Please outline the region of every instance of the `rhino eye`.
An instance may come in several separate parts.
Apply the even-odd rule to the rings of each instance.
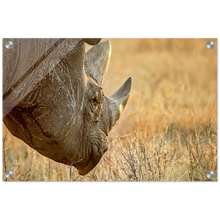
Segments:
[[[93,100],[92,99],[93,103],[97,104],[98,102],[98,97],[95,97]]]

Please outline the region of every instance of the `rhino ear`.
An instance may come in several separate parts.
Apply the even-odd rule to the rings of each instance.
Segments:
[[[85,71],[88,77],[90,77],[96,80],[99,85],[102,85],[102,83],[107,73],[108,65],[110,60],[111,52],[111,46],[110,41],[107,40],[107,41],[99,43],[88,50],[85,55],[85,60],[84,65]]]
[[[111,104],[110,109],[112,110],[113,124],[113,125],[117,122],[121,115],[127,103],[128,99],[130,95],[132,80],[132,79],[130,76],[125,82],[116,92],[109,96],[107,97],[111,100]]]

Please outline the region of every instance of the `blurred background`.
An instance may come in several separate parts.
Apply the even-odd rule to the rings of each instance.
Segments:
[[[116,91],[130,75],[133,80],[130,98],[120,120],[109,135],[109,149],[94,170],[84,177],[79,176],[76,169],[55,162],[41,155],[29,147],[23,142],[11,135],[3,124],[3,180],[5,169],[14,171],[14,177],[10,181],[139,181],[206,181],[206,171],[213,170],[217,175],[217,39],[118,39],[109,39],[113,48],[107,76],[103,85],[104,91],[107,96]],[[205,47],[208,40],[214,41],[215,47],[210,50]],[[212,180],[217,180],[217,176]]]
[[[139,106],[141,119],[139,126],[141,134],[147,133],[153,135],[163,132],[168,124],[172,114],[173,114],[171,123],[177,124],[180,126],[189,126],[193,129],[192,113],[197,123],[208,125],[210,117],[216,117],[217,88],[217,47],[209,51],[205,46],[208,39],[110,39],[112,46],[112,56],[107,77],[103,85],[107,96],[113,92],[131,75],[133,79],[132,92],[127,106],[118,126],[121,129],[114,128],[115,132],[121,130],[126,133],[129,128],[137,129]],[[181,97],[177,106],[176,105],[181,93]]]

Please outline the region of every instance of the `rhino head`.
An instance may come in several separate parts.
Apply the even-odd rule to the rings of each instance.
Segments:
[[[131,78],[128,79],[116,92],[109,96],[105,96],[102,86],[103,81],[106,75],[111,54],[111,46],[109,41],[102,42],[98,39],[75,39],[71,50],[57,62],[53,63],[53,68],[49,69],[42,79],[36,79],[37,77],[30,77],[26,84],[17,88],[16,94],[8,101],[4,99],[4,110],[15,103],[13,108],[6,114],[3,120],[6,126],[13,135],[19,138],[43,155],[55,161],[73,166],[77,168],[80,175],[84,175],[90,172],[98,163],[108,148],[108,134],[119,119],[124,109],[129,97],[131,86]],[[20,49],[21,52],[10,55],[10,51],[4,52],[3,69],[7,77],[4,77],[4,82],[12,82],[8,78],[14,78],[20,66],[12,63],[15,62],[23,62],[12,56],[23,56],[22,49]],[[94,46],[85,53],[85,42]],[[15,71],[7,72],[9,64],[15,66]],[[31,85],[32,89],[27,94],[23,93]],[[14,101],[20,97],[18,104]],[[29,51],[31,50],[23,50],[26,54]],[[22,43],[15,44],[22,47]]]

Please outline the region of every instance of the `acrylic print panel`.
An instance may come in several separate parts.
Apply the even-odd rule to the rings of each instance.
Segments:
[[[208,180],[217,181],[217,39],[37,39],[8,39],[3,39],[3,181],[204,181]]]

